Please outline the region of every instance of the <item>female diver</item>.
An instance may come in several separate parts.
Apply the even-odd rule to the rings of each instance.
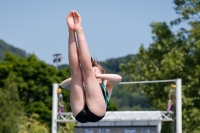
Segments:
[[[66,88],[70,85],[70,105],[74,116],[77,121],[82,123],[89,122],[97,122],[103,118],[105,114],[108,103],[112,93],[113,86],[121,82],[122,78],[120,75],[114,74],[105,74],[103,67],[94,60],[90,55],[89,50],[83,30],[81,22],[81,18],[80,14],[76,11],[72,10],[68,15],[66,19],[68,25],[69,31],[68,46],[68,54],[71,77],[63,81],[60,85],[62,88]]]

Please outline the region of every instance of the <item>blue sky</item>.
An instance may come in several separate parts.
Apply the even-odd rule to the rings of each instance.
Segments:
[[[64,58],[61,63],[62,64],[68,63],[68,49],[67,45],[68,41],[68,28],[66,22],[66,17],[70,10],[77,10],[81,15],[82,19],[82,23],[89,47],[91,55],[95,57],[100,61],[105,61],[106,59],[122,57],[131,54],[136,54],[142,44],[147,48],[152,41],[152,36],[150,24],[153,22],[166,22],[168,23],[172,20],[178,17],[173,8],[175,6],[172,0],[157,0],[139,1],[128,0],[124,1],[120,0],[116,1],[112,0],[91,1],[75,0],[77,1],[63,0],[56,1],[48,0],[34,0],[30,1],[26,0],[11,1],[7,0],[2,0],[0,3],[0,39],[4,40],[7,43],[24,50],[28,53],[33,53],[41,60],[45,61],[46,63],[53,64],[53,54],[57,53],[61,53]]]

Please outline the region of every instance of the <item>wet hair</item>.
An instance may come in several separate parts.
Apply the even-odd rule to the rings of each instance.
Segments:
[[[102,74],[106,73],[103,67],[104,66],[101,66],[98,62],[98,61],[91,57],[91,61],[92,67],[98,67],[102,73]]]

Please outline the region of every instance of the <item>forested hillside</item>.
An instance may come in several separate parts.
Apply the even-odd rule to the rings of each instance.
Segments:
[[[5,52],[8,51],[9,51],[16,55],[23,57],[27,57],[27,53],[23,50],[22,50],[19,48],[17,48],[9,44],[8,44],[2,40],[0,38],[0,60],[3,60]]]

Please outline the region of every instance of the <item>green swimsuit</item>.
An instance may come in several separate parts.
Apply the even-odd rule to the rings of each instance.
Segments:
[[[106,87],[104,83],[100,83],[100,86],[102,90],[102,94],[103,93],[106,104],[106,108],[107,108],[109,101],[110,97],[107,91]]]

